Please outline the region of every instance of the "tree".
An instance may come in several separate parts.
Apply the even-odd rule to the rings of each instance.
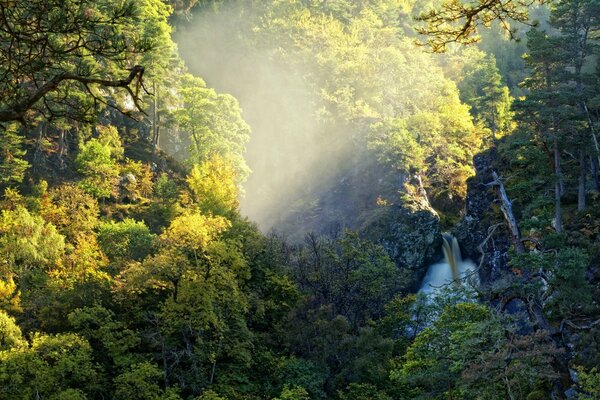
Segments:
[[[392,398],[384,392],[379,390],[375,387],[373,385],[360,383],[351,383],[347,389],[339,393],[340,400],[352,400],[356,399],[373,400],[389,400]]]
[[[149,362],[143,362],[132,366],[126,371],[120,375],[115,380],[115,400],[147,400],[177,400],[181,398],[172,390],[163,390],[158,383],[162,376],[161,370],[155,365]]]
[[[12,399],[29,399],[34,397],[57,399],[79,399],[92,398],[100,392],[102,383],[101,372],[93,361],[91,347],[87,341],[75,334],[70,333],[55,336],[38,334],[33,335],[31,346],[22,347],[0,352],[0,385],[3,390],[3,394]]]
[[[461,103],[455,85],[449,82],[443,82],[443,100],[439,99],[426,111],[420,111],[402,118],[398,117],[386,119],[371,125],[368,138],[368,146],[374,150],[380,162],[392,168],[399,173],[401,187],[410,182],[412,177],[416,175],[416,184],[421,195],[427,194],[431,195],[431,202],[439,209],[452,209],[451,204],[462,202],[466,195],[466,180],[473,172],[470,161],[481,142],[480,132],[474,127],[467,106]]]
[[[132,219],[125,219],[124,221],[116,223],[112,221],[101,225],[98,232],[98,241],[104,253],[112,259],[131,260],[143,260],[146,256],[152,252],[154,236],[150,232],[147,226],[142,222],[136,221]]]
[[[592,84],[594,80],[593,75],[585,70],[592,61],[596,48],[593,42],[592,32],[600,27],[600,7],[595,1],[583,0],[565,0],[557,2],[552,10],[550,24],[560,30],[560,36],[559,43],[565,55],[565,68],[563,80],[568,82],[565,86],[575,85],[575,89],[571,96],[571,101],[576,109],[570,119],[571,140],[578,154],[579,167],[578,198],[578,211],[583,211],[586,206],[586,187],[587,157],[591,156],[597,163],[600,159],[600,151],[590,112],[587,106],[596,91]]]
[[[236,99],[229,95],[216,93],[213,89],[208,88],[202,79],[186,74],[181,78],[181,86],[179,90],[182,103],[176,114],[176,118],[179,125],[188,135],[189,149],[189,161],[200,164],[217,155],[231,162],[238,182],[245,180],[249,173],[249,169],[244,160],[245,145],[249,138],[250,129],[241,116],[241,109]]]
[[[433,52],[444,52],[450,43],[471,44],[478,41],[477,31],[480,26],[489,27],[492,22],[497,20],[507,32],[513,35],[516,30],[510,26],[510,20],[526,24],[529,23],[528,7],[537,3],[543,4],[546,0],[519,0],[505,2],[501,0],[479,0],[475,1],[453,0],[445,0],[437,9],[433,8],[421,14],[418,19],[426,25],[417,29],[420,33],[429,36],[427,41]]]
[[[139,109],[145,68],[137,63],[139,55],[156,47],[156,38],[141,26],[165,24],[169,9],[162,2],[155,0],[142,2],[106,0],[92,1],[33,0],[25,2],[9,2],[0,4],[1,20],[0,72],[3,77],[0,87],[0,122],[31,120],[34,115],[41,115],[47,119],[66,117],[80,119],[94,108],[94,104],[110,104],[104,97],[107,91],[121,88]],[[85,93],[91,101],[77,102],[77,93]],[[110,105],[119,108],[114,102]]]
[[[28,289],[35,285],[40,275],[49,268],[57,265],[65,250],[65,244],[64,237],[58,233],[53,225],[44,221],[40,216],[30,214],[25,208],[19,206],[14,210],[2,210],[0,217],[0,250],[4,256],[0,265],[1,279],[5,282],[18,282],[15,292],[11,293],[9,298],[2,299],[5,303],[13,296],[18,296],[20,290],[28,295]]]
[[[22,158],[27,153],[23,148],[23,140],[19,133],[19,127],[14,123],[9,125],[0,131],[0,149],[2,149],[0,153],[0,182],[5,183],[17,183],[22,182],[25,172],[29,168],[29,163]]]
[[[303,387],[294,385],[291,386],[286,384],[282,390],[280,396],[271,400],[306,400],[310,399],[309,394]]]
[[[94,351],[94,359],[103,365],[106,371],[112,373],[116,370],[122,372],[142,360],[143,356],[136,352],[142,341],[138,332],[128,328],[125,323],[117,319],[114,312],[99,305],[88,307],[79,308],[69,313],[68,320],[70,327],[76,332],[87,339],[92,344]]]
[[[334,317],[341,314],[354,330],[369,320],[375,320],[383,314],[385,304],[389,302],[401,287],[403,275],[389,257],[384,248],[360,237],[354,232],[346,231],[343,236],[336,239],[320,238],[308,234],[304,246],[297,251],[291,263],[292,273],[302,289],[306,290],[326,307],[331,307]]]
[[[224,239],[222,235],[232,224],[223,217],[204,216],[196,213],[187,213],[174,219],[160,237],[156,254],[146,258],[142,264],[133,264],[119,276],[132,293],[158,293],[150,311],[154,322],[149,328],[150,346],[159,353],[165,386],[179,384],[183,393],[197,395],[217,380],[220,369],[225,369],[228,363],[248,364],[250,357],[248,353],[249,335],[245,317],[248,308],[246,296],[241,287],[248,278],[249,272],[236,242]]]
[[[239,205],[237,179],[233,164],[217,154],[216,154],[199,164],[194,165],[187,179],[190,190],[193,203],[198,205],[199,210],[203,213],[209,213],[215,215],[228,216],[237,210]]]
[[[78,171],[87,177],[80,184],[85,191],[97,198],[108,198],[113,194],[117,181],[119,170],[116,162],[123,156],[123,150],[120,138],[115,127],[104,127],[100,126],[98,129],[98,137],[91,139],[80,145],[80,149],[76,159],[76,166]]]
[[[40,214],[46,221],[51,223],[70,241],[75,241],[79,238],[93,234],[99,223],[99,209],[98,204],[95,198],[88,194],[78,186],[73,184],[63,184],[53,188],[46,193],[42,193],[41,200]]]
[[[552,163],[554,175],[555,228],[558,233],[562,232],[562,215],[561,200],[564,190],[564,179],[561,161],[561,153],[565,138],[564,129],[571,115],[570,101],[566,98],[568,92],[560,90],[566,66],[565,55],[558,39],[533,28],[528,34],[528,47],[530,51],[526,60],[531,69],[531,75],[522,84],[530,90],[527,97],[521,104],[520,120],[531,124],[531,130],[543,147]]]
[[[528,335],[517,334],[518,327],[509,317],[495,312],[484,305],[469,303],[459,303],[445,307],[438,319],[418,334],[402,359],[391,372],[392,380],[408,390],[410,398],[419,399],[441,399],[456,395],[467,398],[475,397],[487,399],[497,398],[500,393],[505,393],[504,397],[525,399],[529,394],[546,386],[557,374],[552,370],[551,363],[554,355],[560,352],[555,346],[548,334],[544,332]]]
[[[5,312],[0,309],[0,351],[7,351],[13,349],[17,349],[23,347],[27,345],[26,341],[23,339],[21,331],[14,319]]]
[[[460,92],[461,99],[467,104],[471,106],[471,112],[475,120],[481,122],[491,133],[492,144],[498,139],[511,131],[513,113],[511,110],[512,98],[507,87],[503,85],[501,76],[496,65],[496,61],[494,55],[487,55],[479,60],[472,60],[473,64],[465,65],[462,71],[462,76],[457,86]]]

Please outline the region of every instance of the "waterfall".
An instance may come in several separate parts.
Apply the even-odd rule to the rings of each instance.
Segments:
[[[420,291],[427,294],[436,292],[443,286],[453,283],[456,285],[460,285],[460,278],[464,277],[469,273],[474,270],[475,266],[473,262],[469,260],[463,260],[458,242],[451,234],[445,233],[442,236],[442,248],[444,255],[444,261],[430,265],[424,278],[421,286]]]
[[[459,268],[459,264],[462,262],[462,258],[458,242],[455,237],[445,232],[442,236],[443,243],[442,244],[442,249],[445,257],[445,261],[449,266],[452,274],[452,278],[455,283],[458,283],[458,279],[460,278]]]

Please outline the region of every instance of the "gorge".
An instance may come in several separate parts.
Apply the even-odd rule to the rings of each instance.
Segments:
[[[0,399],[68,400],[483,400],[600,399],[600,168],[597,135],[600,130],[600,8],[596,0],[509,1],[429,0],[31,0],[0,2],[0,224]]]

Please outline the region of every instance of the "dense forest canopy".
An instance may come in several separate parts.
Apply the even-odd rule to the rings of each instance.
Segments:
[[[316,0],[142,0],[17,0],[0,2],[0,291],[0,399],[389,400],[418,399],[600,399],[600,145],[600,74],[599,57],[600,3],[595,0],[515,1]],[[468,273],[431,290],[419,290],[428,267],[441,262],[443,241],[448,257],[462,252],[473,261]]]

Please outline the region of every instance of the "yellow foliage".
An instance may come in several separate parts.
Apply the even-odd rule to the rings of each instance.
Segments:
[[[206,161],[193,167],[187,180],[191,193],[191,200],[198,205],[201,211],[217,215],[226,215],[237,209],[239,205],[238,196],[238,188],[236,182],[235,170],[232,164],[219,155],[214,155]]]
[[[180,216],[173,220],[170,226],[160,237],[162,243],[167,246],[177,248],[181,248],[199,250],[204,249],[222,233],[231,227],[231,223],[225,218],[218,216],[214,217],[193,213]]]

